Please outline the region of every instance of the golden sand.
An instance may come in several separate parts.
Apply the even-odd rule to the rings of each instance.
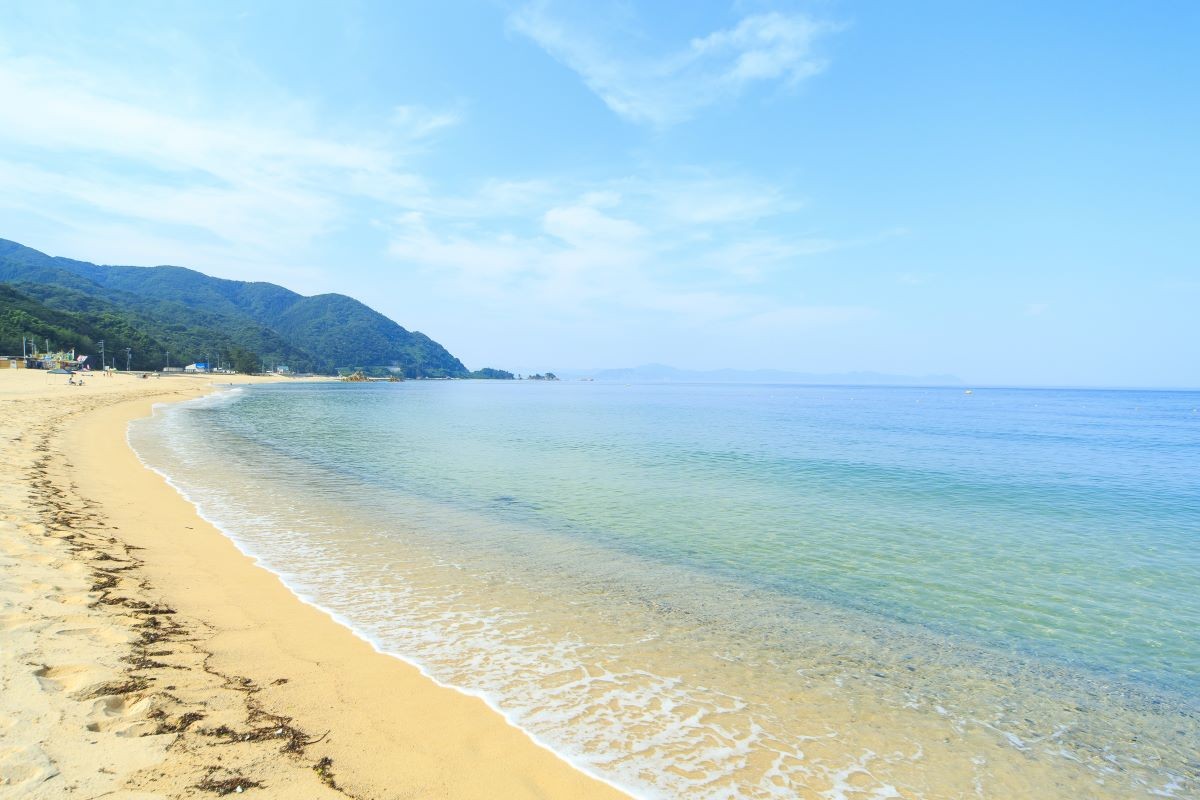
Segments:
[[[211,377],[89,377],[83,387],[66,385],[65,376],[5,369],[0,376],[0,715],[0,798],[134,798],[211,796],[228,791],[263,797],[330,798],[598,798],[623,796],[543,749],[476,698],[439,686],[397,659],[382,655],[320,611],[299,601],[272,575],[244,556],[157,475],[142,466],[124,441],[128,420],[148,414],[154,403],[186,399],[210,390]]]

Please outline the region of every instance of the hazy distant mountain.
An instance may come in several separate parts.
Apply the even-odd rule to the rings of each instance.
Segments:
[[[106,266],[50,256],[14,242],[0,239],[0,282],[10,284],[27,301],[34,300],[50,311],[76,315],[81,337],[85,328],[106,334],[109,353],[131,346],[140,367],[160,366],[167,350],[175,364],[215,357],[221,351],[228,361],[239,355],[244,364],[260,359],[302,370],[330,372],[339,367],[391,368],[410,376],[466,376],[464,364],[423,333],[408,330],[356,300],[336,293],[306,297],[274,284],[218,279],[186,268],[171,266],[148,267]],[[80,343],[62,340],[56,346],[84,346]],[[147,347],[161,347],[163,352],[149,353]],[[105,325],[118,330],[107,334]]]
[[[865,371],[841,373],[805,373],[770,369],[754,370],[724,369],[705,371],[685,370],[659,364],[651,364],[630,368],[591,370],[559,370],[557,374],[563,378],[575,379],[589,377],[599,381],[646,382],[766,383],[830,385],[964,385],[960,378],[952,375],[932,375],[916,376],[887,374]]]

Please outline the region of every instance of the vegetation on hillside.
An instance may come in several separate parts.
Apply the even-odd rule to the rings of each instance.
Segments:
[[[487,379],[510,380],[515,379],[515,375],[508,371],[485,367],[470,373],[469,377],[477,379]]]
[[[306,297],[274,284],[217,279],[183,267],[136,267],[104,266],[62,258],[54,258],[16,243],[0,239],[0,281],[12,285],[0,311],[22,310],[33,318],[11,317],[6,324],[13,327],[18,354],[21,335],[40,335],[33,328],[18,330],[36,321],[60,333],[50,337],[56,345],[91,351],[98,336],[105,339],[108,352],[132,348],[135,368],[161,368],[169,352],[172,365],[220,359],[243,371],[256,371],[261,364],[326,373],[345,367],[416,377],[467,377],[467,367],[436,342],[421,333],[408,330],[352,298],[335,294]]]

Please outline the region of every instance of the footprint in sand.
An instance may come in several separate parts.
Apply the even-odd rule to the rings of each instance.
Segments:
[[[109,695],[96,700],[88,717],[91,721],[86,726],[87,730],[95,732],[113,729],[118,736],[137,736],[142,734],[134,731],[155,730],[155,725],[146,722],[146,718],[153,709],[154,701],[151,697],[136,699],[127,696]]]
[[[85,686],[98,685],[101,679],[112,673],[108,670],[91,664],[77,664],[54,667],[44,666],[35,671],[34,674],[43,690],[51,692],[74,692]]]
[[[135,638],[131,633],[114,628],[102,627],[84,627],[80,628],[67,628],[58,630],[53,633],[57,636],[74,637],[85,637],[93,641],[107,643],[126,643]]]

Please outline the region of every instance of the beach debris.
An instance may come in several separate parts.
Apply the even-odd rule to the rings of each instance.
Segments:
[[[319,779],[327,786],[332,789],[340,791],[340,789],[333,777],[332,770],[333,761],[330,757],[326,756],[320,759],[313,767]]]
[[[106,682],[78,691],[71,696],[76,700],[89,700],[107,696],[123,695],[142,691],[150,685],[151,680],[141,676],[131,676],[128,680],[117,682]]]
[[[226,725],[222,725],[215,728],[202,728],[197,731],[206,736],[223,739],[229,744],[238,744],[248,742],[274,741],[285,740],[280,752],[301,755],[305,748],[323,741],[328,735],[329,731],[314,739],[310,739],[305,732],[291,725],[287,718],[276,718],[272,725],[240,731],[235,730]]]
[[[204,718],[204,714],[194,711],[188,711],[174,720],[168,719],[166,712],[157,708],[149,717],[158,721],[155,731],[151,734],[145,735],[156,735],[172,733],[180,733],[184,731],[194,723]]]
[[[263,784],[240,775],[221,779],[212,778],[214,774],[222,768],[213,766],[206,777],[196,784],[196,788],[223,796],[235,793],[243,793],[246,789],[255,788],[262,788]]]

